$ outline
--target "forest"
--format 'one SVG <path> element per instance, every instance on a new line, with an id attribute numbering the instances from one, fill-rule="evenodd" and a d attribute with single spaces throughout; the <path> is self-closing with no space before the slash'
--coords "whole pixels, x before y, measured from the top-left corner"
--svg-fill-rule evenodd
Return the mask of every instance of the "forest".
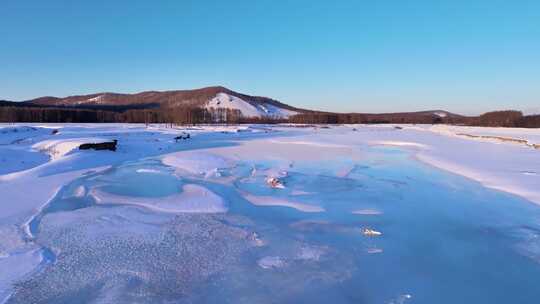
<path id="1" fill-rule="evenodd" d="M 223 109 L 206 109 L 198 107 L 170 107 L 146 105 L 120 106 L 92 106 L 84 107 L 62 106 L 49 106 L 0 101 L 0 122 L 37 122 L 60 123 L 156 123 L 179 124 L 201 124 L 224 123 L 232 124 L 253 123 L 278 123 L 341 124 L 382 124 L 386 123 L 423 124 L 435 124 L 439 123 L 476 126 L 540 128 L 540 115 L 525 115 L 521 112 L 512 110 L 488 112 L 478 116 L 472 116 L 448 115 L 443 117 L 435 115 L 431 112 L 415 112 L 376 114 L 354 113 L 335 113 L 307 111 L 289 118 L 288 120 L 276 117 L 254 118 L 243 117 L 239 110 Z"/>

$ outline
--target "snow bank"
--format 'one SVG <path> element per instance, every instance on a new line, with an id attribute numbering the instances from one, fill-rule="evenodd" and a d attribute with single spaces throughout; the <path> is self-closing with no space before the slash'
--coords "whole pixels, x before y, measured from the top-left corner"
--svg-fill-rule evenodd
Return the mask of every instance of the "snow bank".
<path id="1" fill-rule="evenodd" d="M 418 126 L 402 125 L 403 129 L 399 132 L 383 131 L 380 126 L 368 127 L 368 129 L 379 128 L 375 135 L 366 132 L 361 139 L 368 140 L 372 143 L 383 143 L 410 149 L 418 160 L 433 166 L 471 179 L 479 182 L 486 187 L 518 195 L 540 205 L 540 150 L 531 148 L 527 145 L 532 142 L 540 142 L 540 129 L 491 128 L 469 127 L 438 125 L 422 125 Z M 508 141 L 493 139 L 485 139 L 468 136 L 462 134 L 482 135 L 504 138 L 525 139 L 527 144 L 517 141 Z M 379 140 L 369 140 L 376 136 Z"/>
<path id="2" fill-rule="evenodd" d="M 381 215 L 382 213 L 381 211 L 374 209 L 359 209 L 361 210 L 356 210 L 352 211 L 352 214 L 361 215 Z"/>
<path id="3" fill-rule="evenodd" d="M 163 197 L 136 197 L 119 195 L 103 191 L 97 188 L 91 189 L 90 195 L 94 197 L 98 203 L 121 204 L 129 204 L 144 207 L 155 211 L 171 213 L 220 213 L 227 212 L 226 203 L 222 198 L 204 187 L 192 184 L 188 184 L 183 186 L 181 193 Z"/>
<path id="4" fill-rule="evenodd" d="M 516 169 L 508 168 L 497 170 L 493 168 L 497 160 L 486 154 L 487 160 L 481 158 L 481 155 L 476 155 L 480 158 L 475 157 L 476 163 L 475 165 L 464 164 L 454 159 L 446 159 L 441 156 L 432 155 L 425 153 L 421 153 L 416 156 L 419 160 L 436 167 L 450 172 L 455 173 L 479 182 L 485 187 L 510 193 L 523 197 L 535 203 L 540 204 L 540 180 L 538 175 L 532 174 L 528 171 L 519 171 L 519 167 L 526 168 L 517 164 Z M 505 157 L 507 161 L 509 156 Z"/>
<path id="5" fill-rule="evenodd" d="M 69 153 L 73 150 L 77 149 L 81 144 L 88 143 L 93 143 L 109 141 L 111 140 L 100 138 L 73 138 L 71 139 L 63 139 L 47 140 L 39 142 L 33 145 L 32 148 L 39 151 L 44 152 L 50 155 L 52 161 L 57 160 Z"/>
<path id="6" fill-rule="evenodd" d="M 452 126 L 448 125 L 424 125 L 422 126 L 411 126 L 407 128 L 414 128 L 420 130 L 424 130 L 449 136 L 459 137 L 472 140 L 489 141 L 497 143 L 506 143 L 523 145 L 524 144 L 532 147 L 536 144 L 540 144 L 540 129 L 530 128 L 513 128 L 491 127 Z"/>
<path id="7" fill-rule="evenodd" d="M 428 148 L 428 146 L 423 144 L 421 144 L 414 142 L 393 141 L 392 141 L 375 141 L 370 143 L 373 145 L 383 145 L 388 146 L 407 147 L 426 148 Z"/>
<path id="8" fill-rule="evenodd" d="M 299 211 L 311 213 L 319 212 L 323 212 L 326 210 L 319 206 L 306 204 L 304 203 L 296 202 L 278 198 L 270 196 L 257 196 L 243 192 L 242 196 L 251 203 L 258 206 L 280 206 L 293 208 Z"/>

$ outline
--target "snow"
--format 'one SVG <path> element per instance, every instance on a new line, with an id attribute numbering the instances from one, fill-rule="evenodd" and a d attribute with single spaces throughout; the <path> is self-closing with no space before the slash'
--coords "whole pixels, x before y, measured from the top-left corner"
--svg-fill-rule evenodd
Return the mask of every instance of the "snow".
<path id="1" fill-rule="evenodd" d="M 98 104 L 103 103 L 105 96 L 106 95 L 98 95 L 98 96 L 84 100 L 81 100 L 74 103 L 77 104 L 81 104 L 92 103 L 96 103 Z"/>
<path id="2" fill-rule="evenodd" d="M 393 141 L 373 141 L 375 142 L 371 142 L 371 144 L 376 145 L 385 145 L 389 146 L 406 147 L 426 148 L 429 147 L 426 145 L 413 142 Z"/>
<path id="3" fill-rule="evenodd" d="M 467 139 L 489 141 L 497 143 L 506 142 L 511 142 L 515 144 L 525 144 L 518 141 L 526 141 L 528 145 L 540 144 L 540 133 L 539 129 L 529 128 L 510 128 L 488 127 L 453 126 L 443 125 L 423 125 L 421 126 L 408 126 L 408 128 L 428 131 L 444 135 L 463 138 Z M 473 138 L 476 137 L 483 137 L 485 138 Z M 516 140 L 513 142 L 510 140 Z"/>
<path id="4" fill-rule="evenodd" d="M 359 209 L 361 210 L 356 210 L 352 211 L 353 214 L 362 215 L 378 215 L 382 214 L 382 212 L 378 210 L 372 209 Z"/>
<path id="5" fill-rule="evenodd" d="M 540 129 L 490 128 L 437 125 L 399 125 L 404 129 L 398 130 L 388 125 L 357 125 L 358 132 L 353 136 L 347 135 L 351 141 L 359 144 L 366 143 L 376 145 L 390 145 L 411 151 L 416 159 L 441 169 L 470 178 L 490 188 L 515 194 L 540 205 L 540 164 L 540 150 L 519 142 L 467 137 L 460 134 L 485 135 L 525 140 L 529 143 L 540 143 Z"/>
<path id="6" fill-rule="evenodd" d="M 224 158 L 208 152 L 200 151 L 195 151 L 193 152 L 180 152 L 167 155 L 162 158 L 162 162 L 167 165 L 182 171 L 186 171 L 192 174 L 206 175 L 217 169 L 230 167 L 232 165 Z"/>
<path id="7" fill-rule="evenodd" d="M 447 114 L 443 112 L 434 112 L 434 116 L 435 115 L 439 117 L 443 118 L 447 116 Z"/>
<path id="8" fill-rule="evenodd" d="M 445 136 L 438 136 L 436 140 L 428 141 L 431 136 L 419 136 L 417 142 L 420 143 L 424 142 L 428 147 L 417 152 L 416 157 L 420 160 L 436 167 L 456 173 L 477 181 L 487 187 L 516 194 L 534 202 L 540 204 L 540 176 L 536 175 L 540 172 L 540 150 L 528 147 L 527 145 L 509 141 L 479 139 L 461 136 L 455 134 L 462 134 L 485 135 L 518 139 L 524 139 L 531 143 L 540 143 L 540 130 L 536 129 L 481 128 L 437 126 L 426 128 L 430 132 Z"/>
<path id="9" fill-rule="evenodd" d="M 239 110 L 244 117 L 263 117 L 286 118 L 298 114 L 297 112 L 277 107 L 270 104 L 261 104 L 254 102 L 251 103 L 235 96 L 224 93 L 219 93 L 207 103 L 205 107 L 208 109 L 220 109 Z"/>
<path id="10" fill-rule="evenodd" d="M 264 163 L 264 167 L 254 167 L 250 182 L 261 180 L 261 187 L 265 192 L 238 191 L 239 196 L 245 199 L 250 207 L 263 210 L 267 207 L 281 208 L 317 216 L 330 213 L 331 204 L 308 201 L 318 193 L 290 186 L 287 171 L 292 172 L 307 162 L 321 163 L 338 159 L 362 160 L 368 157 L 369 151 L 361 148 L 373 147 L 377 149 L 406 151 L 411 161 L 418 161 L 474 180 L 487 187 L 517 195 L 540 205 L 540 150 L 534 147 L 540 143 L 540 129 L 485 128 L 441 125 L 400 125 L 400 130 L 391 125 L 350 125 L 325 128 L 297 128 L 293 125 L 259 126 L 201 126 L 185 128 L 167 128 L 163 125 L 111 124 L 18 124 L 14 125 L 0 125 L 0 199 L 0 299 L 7 297 L 12 290 L 12 284 L 35 270 L 43 260 L 41 248 L 35 242 L 29 224 L 54 198 L 60 189 L 75 180 L 92 173 L 102 172 L 123 164 L 145 160 L 152 160 L 169 167 L 183 183 L 177 193 L 160 197 L 142 197 L 106 192 L 104 188 L 80 186 L 73 188 L 72 196 L 79 199 L 92 195 L 99 203 L 141 207 L 139 209 L 177 216 L 184 213 L 221 214 L 228 212 L 229 199 L 202 182 L 226 179 L 220 176 L 221 169 L 232 174 L 244 164 Z M 245 114 L 259 117 L 265 113 L 291 114 L 266 104 L 264 110 L 233 96 L 218 95 L 210 104 L 239 109 Z M 389 214 L 386 209 L 368 205 L 360 205 L 345 211 L 362 220 L 377 220 Z M 119 151 L 78 151 L 80 143 L 107 141 L 119 139 Z M 331 173 L 310 167 L 313 172 L 345 178 L 354 171 L 351 164 L 343 161 Z M 259 267 L 269 269 L 285 266 L 285 260 L 273 254 L 258 260 Z M 280 177 L 286 186 L 283 190 L 271 188 L 266 183 L 267 177 Z M 137 174 L 168 174 L 161 170 L 144 167 L 132 171 Z M 174 143 L 174 136 L 182 132 L 188 132 L 193 136 L 190 140 Z M 304 250 L 299 256 L 316 260 L 321 256 L 318 252 Z M 382 249 L 370 246 L 369 253 L 381 253 Z M 62 129 L 56 135 L 51 134 L 51 129 Z M 383 227 L 386 239 L 388 229 Z"/>
<path id="11" fill-rule="evenodd" d="M 42 141 L 33 145 L 32 148 L 38 151 L 46 153 L 50 156 L 53 161 L 61 158 L 73 150 L 78 149 L 79 146 L 85 143 L 92 143 L 105 142 L 109 139 L 97 138 L 75 138 L 77 139 L 64 140 L 66 139 L 54 140 L 48 140 Z"/>
<path id="12" fill-rule="evenodd" d="M 94 197 L 98 203 L 121 204 L 128 204 L 141 206 L 155 211 L 173 213 L 221 213 L 227 211 L 226 204 L 222 198 L 214 193 L 203 187 L 192 184 L 184 185 L 180 193 L 164 197 L 144 197 L 124 196 L 106 192 L 99 189 L 92 189 L 89 194 Z"/>
<path id="13" fill-rule="evenodd" d="M 323 212 L 326 210 L 319 206 L 302 203 L 273 197 L 271 196 L 258 196 L 250 194 L 244 193 L 243 196 L 244 198 L 253 204 L 259 206 L 278 206 L 289 207 L 295 209 L 299 211 L 311 213 Z"/>

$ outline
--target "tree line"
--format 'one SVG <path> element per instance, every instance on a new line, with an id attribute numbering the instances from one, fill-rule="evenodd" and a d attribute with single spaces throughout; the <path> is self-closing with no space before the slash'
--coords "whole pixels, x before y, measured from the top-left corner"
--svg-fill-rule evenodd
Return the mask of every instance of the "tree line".
<path id="1" fill-rule="evenodd" d="M 540 128 L 540 115 L 525 115 L 521 112 L 512 110 L 490 112 L 474 117 L 451 115 L 441 117 L 429 112 L 374 114 L 348 113 L 347 114 L 320 112 L 304 112 L 286 119 L 278 117 L 249 118 L 242 116 L 240 110 L 219 108 L 181 107 L 161 107 L 146 109 L 123 107 L 99 107 L 85 108 L 40 106 L 7 102 L 0 102 L 0 122 L 37 122 L 60 123 L 141 123 L 198 124 L 226 123 L 231 124 L 254 123 L 281 123 L 286 122 L 308 124 L 373 124 L 377 123 L 412 124 L 435 124 L 439 123 L 478 126 Z"/>
<path id="2" fill-rule="evenodd" d="M 344 114 L 313 112 L 304 113 L 291 117 L 289 121 L 293 123 L 316 124 L 383 124 L 387 123 L 396 124 L 446 124 L 493 127 L 512 127 L 535 128 L 540 128 L 540 115 L 524 115 L 519 111 L 508 110 L 506 111 L 498 111 L 488 112 L 478 116 L 465 116 L 449 115 L 442 117 L 429 112 L 403 113 L 373 114 L 359 114 L 361 113 Z"/>

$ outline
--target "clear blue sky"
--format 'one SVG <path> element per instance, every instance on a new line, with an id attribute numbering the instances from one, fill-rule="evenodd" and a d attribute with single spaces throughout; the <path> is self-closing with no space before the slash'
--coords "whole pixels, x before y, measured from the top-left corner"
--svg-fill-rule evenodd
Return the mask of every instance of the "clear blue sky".
<path id="1" fill-rule="evenodd" d="M 213 85 L 223 85 L 240 92 L 268 96 L 296 106 L 337 111 L 378 112 L 445 108 L 451 111 L 469 114 L 495 109 L 540 109 L 540 1 L 455 0 L 395 1 L 356 0 L 328 1 L 317 0 L 141 1 L 6 0 L 0 2 L 0 99 L 22 100 L 45 95 L 61 96 L 105 91 L 124 92 L 194 88 Z"/>

